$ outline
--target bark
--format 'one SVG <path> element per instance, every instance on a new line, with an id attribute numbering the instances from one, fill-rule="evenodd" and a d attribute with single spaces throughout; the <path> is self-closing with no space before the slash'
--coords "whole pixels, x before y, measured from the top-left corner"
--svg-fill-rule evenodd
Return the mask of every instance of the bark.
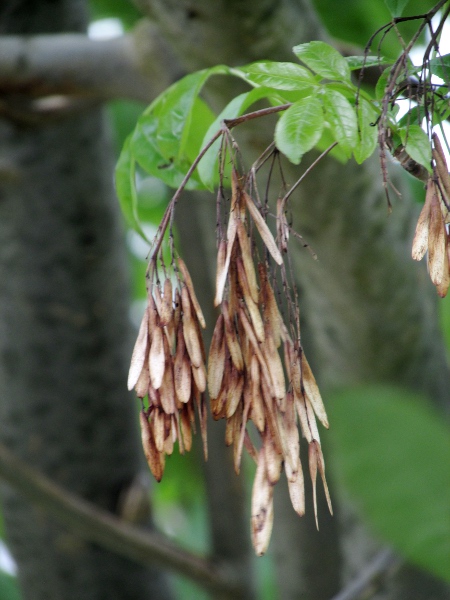
<path id="1" fill-rule="evenodd" d="M 138 476 L 140 461 L 133 402 L 124 392 L 130 340 L 128 317 L 128 282 L 124 259 L 122 235 L 111 182 L 111 152 L 102 112 L 94 109 L 56 124 L 33 129 L 1 121 L 2 157 L 3 170 L 0 191 L 0 411 L 0 438 L 29 464 L 72 491 L 117 514 L 119 510 L 119 497 Z M 93 544 L 87 544 L 5 486 L 2 494 L 8 541 L 19 567 L 19 578 L 25 599 L 131 598 L 170 598 L 168 587 L 160 575 Z M 1 6 L 2 31 L 19 34 L 40 32 L 81 31 L 86 17 L 82 2 L 10 2 Z"/>

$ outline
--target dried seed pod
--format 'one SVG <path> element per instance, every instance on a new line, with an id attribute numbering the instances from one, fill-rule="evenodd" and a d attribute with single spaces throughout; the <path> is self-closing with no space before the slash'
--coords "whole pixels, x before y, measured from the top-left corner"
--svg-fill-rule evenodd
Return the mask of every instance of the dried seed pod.
<path id="1" fill-rule="evenodd" d="M 237 231 L 242 260 L 245 271 L 251 296 L 256 305 L 258 302 L 258 289 L 252 256 L 251 245 L 242 221 L 239 220 L 237 226 Z"/>
<path id="2" fill-rule="evenodd" d="M 148 327 L 149 317 L 148 308 L 146 308 L 140 326 L 138 334 L 132 354 L 130 367 L 128 377 L 128 390 L 133 389 L 138 381 L 144 365 L 149 344 L 148 333 Z"/>
<path id="3" fill-rule="evenodd" d="M 158 313 L 153 295 L 149 292 L 147 295 L 148 319 L 149 317 L 148 324 L 148 329 L 150 340 L 151 340 L 154 330 L 158 327 L 159 323 L 159 318 Z"/>
<path id="4" fill-rule="evenodd" d="M 432 136 L 435 148 L 433 149 L 432 154 L 436 164 L 436 168 L 441 185 L 441 189 L 446 198 L 447 206 L 450 202 L 450 180 L 448 170 L 444 152 L 438 136 L 435 132 Z"/>
<path id="5" fill-rule="evenodd" d="M 320 392 L 315 379 L 308 362 L 304 353 L 303 352 L 301 358 L 302 376 L 302 380 L 305 393 L 313 408 L 316 415 L 323 425 L 328 429 L 329 425 L 327 416 Z"/>
<path id="6" fill-rule="evenodd" d="M 244 363 L 239 341 L 238 340 L 234 323 L 230 314 L 229 305 L 225 299 L 222 303 L 222 312 L 224 319 L 224 330 L 226 342 L 231 358 L 236 369 L 240 372 L 242 372 L 244 367 Z"/>
<path id="7" fill-rule="evenodd" d="M 236 369 L 232 366 L 230 379 L 228 383 L 225 408 L 226 412 L 226 417 L 229 418 L 234 414 L 239 404 L 242 397 L 243 390 L 244 384 L 244 375 L 240 375 Z"/>
<path id="8" fill-rule="evenodd" d="M 192 373 L 195 384 L 199 392 L 203 393 L 206 389 L 207 382 L 206 375 L 206 369 L 203 363 L 198 368 L 192 365 Z"/>
<path id="9" fill-rule="evenodd" d="M 298 397 L 294 389 L 295 403 L 300 422 L 302 432 L 304 436 L 309 443 L 315 440 L 321 442 L 313 409 L 308 399 L 304 395 Z"/>
<path id="10" fill-rule="evenodd" d="M 179 324 L 181 321 L 181 310 L 182 312 L 181 297 L 180 292 L 178 288 L 177 287 L 175 291 L 174 304 L 174 309 L 173 320 L 174 330 L 177 331 L 178 329 Z"/>
<path id="11" fill-rule="evenodd" d="M 289 227 L 287 223 L 284 207 L 283 199 L 279 198 L 277 201 L 277 234 L 282 252 L 287 252 L 288 248 L 287 244 L 289 237 Z"/>
<path id="12" fill-rule="evenodd" d="M 189 293 L 190 298 L 195 312 L 197 316 L 197 318 L 203 329 L 206 329 L 206 324 L 200 305 L 196 296 L 192 280 L 188 270 L 183 260 L 179 256 L 178 261 L 178 265 L 183 276 L 184 281 Z"/>
<path id="13" fill-rule="evenodd" d="M 160 326 L 167 326 L 172 319 L 173 315 L 173 307 L 172 284 L 170 278 L 166 278 L 164 282 L 164 294 L 160 302 L 159 312 L 160 318 Z"/>
<path id="14" fill-rule="evenodd" d="M 428 248 L 428 236 L 431 202 L 434 192 L 434 188 L 431 184 L 431 177 L 427 184 L 427 188 L 425 202 L 420 214 L 416 227 L 415 234 L 413 241 L 412 252 L 412 258 L 418 261 L 422 259 Z"/>
<path id="15" fill-rule="evenodd" d="M 217 257 L 216 280 L 216 292 L 214 302 L 214 306 L 217 307 L 221 303 L 223 295 L 224 288 L 227 276 L 226 263 L 227 247 L 227 243 L 224 239 L 219 242 Z"/>
<path id="16" fill-rule="evenodd" d="M 153 475 L 158 482 L 161 480 L 164 470 L 165 462 L 165 458 L 163 453 L 158 452 L 155 443 L 150 425 L 144 411 L 140 411 L 140 423 L 142 444 L 149 467 Z"/>
<path id="17" fill-rule="evenodd" d="M 252 527 L 252 542 L 257 555 L 260 556 L 266 552 L 270 539 L 273 523 L 273 489 L 268 480 L 267 475 L 264 449 L 262 447 L 258 455 L 258 462 L 252 492 L 251 523 Z"/>
<path id="18" fill-rule="evenodd" d="M 276 347 L 280 347 L 282 336 L 282 326 L 283 320 L 279 311 L 275 296 L 275 295 L 268 279 L 266 267 L 263 263 L 258 263 L 258 269 L 261 286 L 261 291 L 262 301 L 264 305 L 264 309 L 263 313 L 265 320 L 269 322 L 271 326 Z"/>
<path id="19" fill-rule="evenodd" d="M 238 279 L 250 316 L 256 336 L 259 342 L 263 342 L 265 340 L 264 325 L 260 314 L 258 305 L 253 300 L 250 291 L 243 264 L 241 259 L 237 257 L 236 263 Z"/>
<path id="20" fill-rule="evenodd" d="M 153 388 L 158 390 L 161 386 L 164 374 L 166 356 L 165 358 L 164 345 L 164 339 L 162 330 L 160 327 L 156 327 L 153 332 L 148 361 L 150 376 Z"/>
<path id="21" fill-rule="evenodd" d="M 174 384 L 176 396 L 181 403 L 187 403 L 191 396 L 191 365 L 188 357 L 184 340 L 182 324 L 178 327 L 177 342 L 177 347 L 174 362 Z"/>
<path id="22" fill-rule="evenodd" d="M 227 232 L 226 253 L 224 262 L 219 275 L 219 272 L 216 277 L 216 295 L 214 303 L 216 307 L 222 302 L 225 285 L 227 278 L 232 253 L 237 232 L 237 220 L 236 215 L 232 212 L 230 212 L 229 223 L 228 222 Z M 220 245 L 219 250 L 220 252 Z"/>
<path id="23" fill-rule="evenodd" d="M 166 349 L 166 359 L 163 380 L 160 389 L 159 388 L 161 405 L 167 416 L 176 412 L 174 379 L 173 374 L 173 366 L 172 359 L 168 352 L 167 340 L 164 338 Z"/>
<path id="24" fill-rule="evenodd" d="M 283 456 L 277 451 L 271 435 L 269 429 L 267 429 L 264 434 L 263 439 L 263 446 L 265 454 L 267 473 L 267 478 L 271 485 L 275 485 L 279 481 L 281 473 L 283 461 Z"/>
<path id="25" fill-rule="evenodd" d="M 446 235 L 445 226 L 438 197 L 438 190 L 436 185 L 432 179 L 429 186 L 433 188 L 430 209 L 430 214 L 428 236 L 428 266 L 430 277 L 434 285 L 439 285 L 442 281 L 444 274 L 444 268 L 446 248 Z"/>
<path id="26" fill-rule="evenodd" d="M 325 468 L 323 458 L 323 456 L 320 445 L 317 441 L 313 441 L 309 445 L 308 453 L 310 473 L 313 490 L 313 497 L 314 511 L 317 531 L 319 529 L 317 511 L 317 499 L 316 484 L 317 470 L 318 468 L 322 479 L 329 510 L 331 514 L 333 514 L 330 496 L 325 476 Z"/>
<path id="27" fill-rule="evenodd" d="M 246 426 L 251 405 L 251 396 L 247 388 L 247 394 L 244 388 L 244 405 L 240 426 L 236 433 L 234 440 L 234 468 L 237 475 L 239 475 L 240 471 L 240 467 L 243 447 L 245 434 L 246 430 Z"/>
<path id="28" fill-rule="evenodd" d="M 208 362 L 208 389 L 211 400 L 218 397 L 221 388 L 225 366 L 225 349 L 224 326 L 224 318 L 222 314 L 220 314 L 217 320 L 216 325 L 214 330 L 210 347 Z"/>
<path id="29" fill-rule="evenodd" d="M 137 397 L 143 399 L 148 393 L 150 381 L 150 375 L 148 365 L 148 355 L 145 362 L 138 380 L 135 386 L 135 389 Z M 147 350 L 148 353 L 148 347 Z"/>
<path id="30" fill-rule="evenodd" d="M 446 296 L 450 283 L 449 260 L 449 243 L 447 237 L 447 246 L 444 259 L 443 276 L 441 283 L 436 286 L 436 289 L 440 297 L 444 298 Z"/>
<path id="31" fill-rule="evenodd" d="M 304 477 L 300 461 L 298 464 L 298 470 L 294 474 L 290 469 L 290 465 L 285 465 L 285 467 L 288 484 L 289 493 L 292 505 L 299 516 L 303 516 L 305 513 L 305 502 Z"/>
<path id="32" fill-rule="evenodd" d="M 251 368 L 250 372 L 251 378 L 251 389 L 252 401 L 251 418 L 258 430 L 262 433 L 265 428 L 265 424 L 264 405 L 261 391 L 260 376 L 260 370 L 259 363 L 256 357 L 253 354 L 251 361 Z"/>
<path id="33" fill-rule="evenodd" d="M 189 418 L 189 412 L 184 407 L 181 412 L 181 431 L 186 451 L 189 452 L 192 446 L 192 435 L 191 424 Z"/>
<path id="34" fill-rule="evenodd" d="M 194 320 L 191 316 L 190 307 L 190 301 L 187 288 L 183 286 L 181 295 L 182 299 L 183 317 L 182 321 L 183 325 L 183 334 L 189 356 L 193 365 L 198 368 L 203 362 L 201 347 Z"/>
<path id="35" fill-rule="evenodd" d="M 162 452 L 164 447 L 165 433 L 165 424 L 164 413 L 157 408 L 152 411 L 151 416 L 152 420 L 151 423 L 153 426 L 153 430 L 155 445 L 158 451 L 158 452 Z"/>
<path id="36" fill-rule="evenodd" d="M 261 349 L 267 364 L 273 386 L 274 394 L 278 401 L 280 410 L 284 412 L 285 408 L 285 399 L 286 389 L 283 368 L 280 357 L 276 348 L 272 330 L 269 322 L 266 322 L 264 327 L 265 333 L 265 342 L 261 345 Z"/>
<path id="37" fill-rule="evenodd" d="M 245 200 L 249 212 L 256 226 L 267 249 L 277 264 L 282 265 L 283 261 L 282 256 L 276 244 L 271 232 L 252 199 L 245 191 L 242 191 L 242 196 Z"/>

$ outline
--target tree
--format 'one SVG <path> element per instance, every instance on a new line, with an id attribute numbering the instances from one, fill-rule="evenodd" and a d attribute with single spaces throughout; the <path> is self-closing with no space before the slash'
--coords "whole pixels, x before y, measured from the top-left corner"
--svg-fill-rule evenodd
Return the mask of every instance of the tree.
<path id="1" fill-rule="evenodd" d="M 23 49 L 20 39 L 3 39 L 6 59 L 0 80 L 4 89 L 30 89 L 32 94 L 65 93 L 68 80 L 83 99 L 80 113 L 63 122 L 46 123 L 36 130 L 23 122 L 43 118 L 37 102 L 22 108 L 6 102 L 7 135 L 13 147 L 8 154 L 27 166 L 34 155 L 28 186 L 19 192 L 20 173 L 10 165 L 9 202 L 3 202 L 3 270 L 3 395 L 24 401 L 2 404 L 2 437 L 18 454 L 64 486 L 116 512 L 119 491 L 133 480 L 138 468 L 130 412 L 123 400 L 122 384 L 127 354 L 123 276 L 117 273 L 119 243 L 109 203 L 94 204 L 89 184 L 108 193 L 108 170 L 99 122 L 87 100 L 119 96 L 146 98 L 153 80 L 129 56 L 144 56 L 157 64 L 163 49 L 170 47 L 172 62 L 164 71 L 163 89 L 173 75 L 218 63 L 241 64 L 264 57 L 290 61 L 290 47 L 310 39 L 328 39 L 309 3 L 280 2 L 271 7 L 255 3 L 211 7 L 208 3 L 197 3 L 195 9 L 182 3 L 141 2 L 138 6 L 152 17 L 154 25 L 142 24 L 135 34 L 106 46 L 113 65 L 121 64 L 130 77 L 100 88 L 97 73 L 104 73 L 102 46 L 89 44 L 84 38 L 36 38 L 36 52 L 26 73 L 10 67 Z M 318 266 L 304 251 L 294 254 L 301 294 L 303 340 L 322 388 L 363 381 L 392 382 L 424 392 L 444 407 L 448 370 L 438 332 L 433 292 L 424 280 L 418 283 L 417 267 L 407 259 L 415 215 L 409 204 L 397 205 L 388 221 L 375 165 L 359 166 L 323 160 L 312 179 L 306 179 L 300 189 L 294 217 L 321 260 Z M 340 508 L 341 518 L 331 520 L 321 513 L 321 533 L 319 537 L 309 516 L 299 521 L 286 505 L 287 491 L 279 495 L 273 543 L 278 572 L 280 598 L 329 598 L 340 589 L 343 572 L 358 573 L 374 546 L 344 502 Z M 55 550 L 35 518 L 30 519 L 30 509 L 6 498 L 5 515 L 27 597 L 127 597 L 131 597 L 129 580 L 136 598 L 148 593 L 148 579 L 140 569 L 93 548 L 90 554 L 79 553 L 73 541 L 69 546 L 81 562 L 62 552 L 55 559 Z M 211 432 L 206 477 L 210 507 L 213 555 L 233 570 L 245 598 L 252 597 L 251 558 L 243 500 L 229 458 L 222 445 L 223 433 Z M 204 264 L 212 245 L 209 201 L 181 202 L 177 215 L 182 247 L 188 264 Z M 428 576 L 404 566 L 383 597 L 444 597 L 447 591 Z M 11 3 L 5 11 L 10 32 L 42 32 L 48 9 L 44 2 L 30 21 L 29 7 Z M 40 42 L 42 46 L 71 42 L 71 57 L 55 52 L 36 83 Z M 60 19 L 50 31 L 79 27 L 79 13 L 71 7 L 72 26 L 62 3 Z M 72 202 L 50 202 L 41 195 L 57 198 L 58 180 L 64 197 L 82 177 L 83 187 Z M 210 267 L 192 271 L 196 289 L 211 289 Z M 85 77 L 69 77 L 74 59 L 87 51 L 90 68 L 78 67 Z M 34 148 L 43 142 L 55 148 L 56 172 L 47 155 L 45 164 Z M 60 152 L 61 139 L 83 145 L 89 137 L 92 155 L 82 155 L 75 144 Z M 219 84 L 213 92 L 216 103 L 234 91 Z M 44 446 L 30 447 L 35 431 L 47 432 Z M 250 143 L 259 147 L 267 133 L 252 130 Z M 25 550 L 37 547 L 44 564 L 28 557 Z M 104 463 L 106 439 L 123 440 L 123 445 L 113 444 Z M 54 573 L 51 585 L 38 583 L 42 572 Z M 344 550 L 357 539 L 362 539 L 358 552 Z M 54 244 L 44 245 L 51 227 L 55 227 Z M 49 274 L 54 283 L 50 302 L 46 299 Z M 335 201 L 336 189 L 328 182 L 340 181 L 340 199 Z M 38 226 L 38 209 L 44 211 L 46 225 Z M 54 346 L 59 336 L 68 356 Z M 71 111 L 80 110 L 79 101 L 66 104 Z M 53 268 L 55 255 L 64 257 L 59 268 Z M 93 365 L 104 366 L 104 375 L 92 371 Z M 28 211 L 18 199 L 27 197 L 31 207 Z M 76 452 L 88 439 L 88 453 Z M 102 564 L 105 573 L 92 581 Z M 61 469 L 61 456 L 71 468 Z M 78 281 L 73 292 L 68 282 Z M 64 209 L 61 220 L 54 219 Z"/>

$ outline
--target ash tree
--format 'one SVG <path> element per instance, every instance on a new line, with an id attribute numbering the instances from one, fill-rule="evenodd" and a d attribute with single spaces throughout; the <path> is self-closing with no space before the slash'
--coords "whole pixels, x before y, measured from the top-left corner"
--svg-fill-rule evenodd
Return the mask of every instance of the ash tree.
<path id="1" fill-rule="evenodd" d="M 131 3 L 93 2 L 94 15 L 119 16 L 127 31 L 121 37 L 97 42 L 86 37 L 87 7 L 81 2 L 9 1 L 0 10 L 0 88 L 2 95 L 1 226 L 1 419 L 0 468 L 6 539 L 18 565 L 18 581 L 24 598 L 231 598 L 449 598 L 448 459 L 448 367 L 437 300 L 446 296 L 450 280 L 448 242 L 450 187 L 447 160 L 449 56 L 441 48 L 450 5 L 388 1 L 336 15 L 329 2 L 223 3 L 141 0 Z M 177 505 L 164 490 L 175 483 L 185 499 L 204 493 L 209 534 L 201 552 L 194 548 L 195 525 L 183 545 L 155 529 L 151 518 L 153 498 L 159 521 L 163 503 Z M 129 290 L 119 203 L 130 233 L 145 240 L 136 283 L 145 306 L 139 332 L 133 332 L 128 315 Z M 146 103 L 132 124 L 118 120 L 124 135 L 113 179 L 114 156 L 103 104 L 118 99 Z M 165 210 L 152 211 L 156 237 L 149 236 L 143 197 L 158 179 L 170 189 Z M 166 532 L 175 527 L 167 511 L 160 527 Z M 4 576 L 5 599 L 15 593 Z M 136 391 L 137 403 L 125 392 L 127 387 Z M 149 484 L 148 467 L 159 484 Z"/>

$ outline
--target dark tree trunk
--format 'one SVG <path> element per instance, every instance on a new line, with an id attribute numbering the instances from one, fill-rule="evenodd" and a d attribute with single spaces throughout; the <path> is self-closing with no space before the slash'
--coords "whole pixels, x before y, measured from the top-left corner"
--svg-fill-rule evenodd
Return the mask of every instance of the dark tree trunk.
<path id="1" fill-rule="evenodd" d="M 121 227 L 113 191 L 111 149 L 101 109 L 94 109 L 57 123 L 32 127 L 5 121 L 0 122 L 1 149 L 0 194 L 0 437 L 27 462 L 68 489 L 117 514 L 120 496 L 137 477 L 141 464 L 134 405 L 124 389 L 131 338 L 128 316 L 129 291 Z M 98 547 L 85 543 L 44 514 L 34 509 L 10 489 L 3 488 L 3 505 L 9 544 L 19 567 L 19 578 L 25 599 L 36 600 L 165 599 L 170 597 L 165 581 L 158 572 L 151 572 Z M 81 2 L 9 1 L 0 10 L 2 33 L 32 33 L 82 30 L 85 24 L 85 5 Z"/>

